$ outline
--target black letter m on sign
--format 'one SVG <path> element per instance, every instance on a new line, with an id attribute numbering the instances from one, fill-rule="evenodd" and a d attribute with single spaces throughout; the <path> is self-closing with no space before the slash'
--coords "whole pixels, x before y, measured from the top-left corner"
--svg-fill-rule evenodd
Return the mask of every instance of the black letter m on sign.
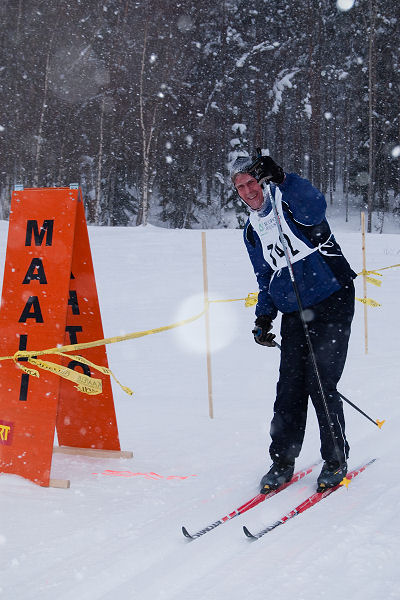
<path id="1" fill-rule="evenodd" d="M 52 241 L 54 220 L 44 220 L 39 232 L 38 224 L 36 220 L 28 220 L 27 222 L 26 237 L 25 246 L 32 246 L 32 233 L 33 233 L 35 242 L 35 246 L 41 246 L 46 233 L 46 246 L 52 246 Z"/>

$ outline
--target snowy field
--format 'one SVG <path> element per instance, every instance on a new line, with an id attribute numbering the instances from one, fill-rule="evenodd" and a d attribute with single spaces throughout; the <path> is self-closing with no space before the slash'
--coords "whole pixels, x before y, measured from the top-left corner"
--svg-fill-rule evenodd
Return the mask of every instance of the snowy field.
<path id="1" fill-rule="evenodd" d="M 357 306 L 347 365 L 338 389 L 375 419 L 387 419 L 381 431 L 346 404 L 347 433 L 351 447 L 350 468 L 354 468 L 375 457 L 377 461 L 351 483 L 348 490 L 341 489 L 305 513 L 253 543 L 246 539 L 241 528 L 245 524 L 255 530 L 274 522 L 314 491 L 319 469 L 284 492 L 190 543 L 181 535 L 182 524 L 195 532 L 235 509 L 257 493 L 259 479 L 269 466 L 268 435 L 278 370 L 279 350 L 257 347 L 251 336 L 255 308 L 246 308 L 243 301 L 211 304 L 214 420 L 208 417 L 207 376 L 204 348 L 204 319 L 174 330 L 107 347 L 110 365 L 121 382 L 135 390 L 131 398 L 118 387 L 113 387 L 122 449 L 134 451 L 133 459 L 104 459 L 59 455 L 54 456 L 52 477 L 71 480 L 70 490 L 42 488 L 14 475 L 0 475 L 0 597 L 9 600 L 258 600 L 313 600 L 345 598 L 352 600 L 400 599 L 399 550 L 399 518 L 400 344 L 399 325 L 400 267 L 382 271 L 382 287 L 368 286 L 368 295 L 383 306 L 368 309 L 369 353 L 364 352 L 364 314 L 361 302 Z M 106 337 L 168 325 L 201 312 L 203 305 L 201 232 L 147 228 L 88 228 Z M 210 299 L 238 299 L 258 289 L 241 237 L 243 232 L 236 230 L 207 231 Z M 367 265 L 370 270 L 400 263 L 400 234 L 368 234 L 367 239 Z M 315 416 L 311 408 L 306 437 L 296 468 L 306 467 L 319 458 L 319 441 Z M 338 229 L 335 234 L 356 272 L 362 270 L 361 233 Z M 0 222 L 0 273 L 4 263 L 7 223 Z M 357 296 L 362 296 L 362 280 L 356 279 Z"/>

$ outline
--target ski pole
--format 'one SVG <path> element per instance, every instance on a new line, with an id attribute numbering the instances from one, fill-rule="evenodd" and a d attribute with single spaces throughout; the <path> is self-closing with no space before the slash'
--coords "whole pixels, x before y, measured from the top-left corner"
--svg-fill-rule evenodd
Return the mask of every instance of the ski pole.
<path id="1" fill-rule="evenodd" d="M 385 421 L 386 420 L 379 421 L 378 419 L 374 420 L 370 417 L 363 411 L 357 406 L 339 392 L 338 393 L 342 400 L 346 402 L 355 409 L 361 414 L 363 415 L 369 420 L 376 425 L 381 429 Z"/>
<path id="2" fill-rule="evenodd" d="M 340 398 L 346 402 L 361 414 L 364 416 L 375 425 L 379 427 L 381 429 L 385 421 L 385 420 L 379 421 L 381 420 L 376 419 L 376 420 L 373 419 L 369 416 L 361 409 L 356 405 L 344 396 L 338 391 L 337 393 L 339 394 Z M 281 349 L 281 347 L 279 343 L 275 342 L 275 346 L 280 349 Z"/>

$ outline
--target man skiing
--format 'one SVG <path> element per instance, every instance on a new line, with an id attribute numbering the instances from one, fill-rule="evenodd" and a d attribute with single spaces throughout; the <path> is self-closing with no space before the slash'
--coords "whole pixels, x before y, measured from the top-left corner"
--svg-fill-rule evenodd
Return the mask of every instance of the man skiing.
<path id="1" fill-rule="evenodd" d="M 321 452 L 324 464 L 318 479 L 318 490 L 337 485 L 346 476 L 349 447 L 346 437 L 342 401 L 336 388 L 345 364 L 353 314 L 355 294 L 353 280 L 357 276 L 350 267 L 332 233 L 325 216 L 326 204 L 323 194 L 308 181 L 293 173 L 286 173 L 268 156 L 261 156 L 261 151 L 255 161 L 247 157 L 238 157 L 231 168 L 232 181 L 240 197 L 251 211 L 244 230 L 244 241 L 258 281 L 259 291 L 253 335 L 257 344 L 273 347 L 275 335 L 271 333 L 272 323 L 279 310 L 282 314 L 281 327 L 281 353 L 280 370 L 271 429 L 270 454 L 273 464 L 261 481 L 261 492 L 268 493 L 291 479 L 294 471 L 294 463 L 300 452 L 305 431 L 309 396 L 316 411 L 320 430 Z"/>

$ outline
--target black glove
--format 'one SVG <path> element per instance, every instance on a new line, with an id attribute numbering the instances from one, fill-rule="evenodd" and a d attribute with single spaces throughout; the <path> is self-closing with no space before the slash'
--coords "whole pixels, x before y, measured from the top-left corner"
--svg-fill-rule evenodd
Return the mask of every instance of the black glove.
<path id="1" fill-rule="evenodd" d="M 261 183 L 266 180 L 266 181 L 275 183 L 279 185 L 279 184 L 283 183 L 285 176 L 284 172 L 282 168 L 276 164 L 270 156 L 264 156 L 258 155 L 254 160 L 254 161 L 248 170 L 249 174 L 253 176 L 259 183 Z"/>
<path id="2" fill-rule="evenodd" d="M 276 334 L 269 333 L 272 328 L 272 318 L 266 315 L 256 317 L 255 326 L 251 333 L 253 333 L 255 342 L 261 345 L 270 347 L 274 347 L 275 343 L 274 339 Z"/>

